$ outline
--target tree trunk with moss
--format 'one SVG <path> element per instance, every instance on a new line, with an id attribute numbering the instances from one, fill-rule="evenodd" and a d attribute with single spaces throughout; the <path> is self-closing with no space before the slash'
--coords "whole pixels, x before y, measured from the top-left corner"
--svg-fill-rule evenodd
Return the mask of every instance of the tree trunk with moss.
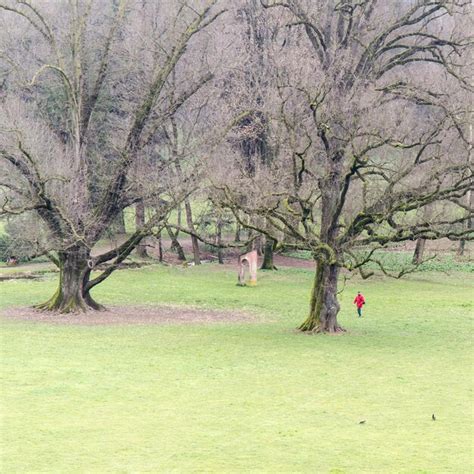
<path id="1" fill-rule="evenodd" d="M 53 296 L 46 302 L 36 306 L 36 308 L 42 310 L 57 311 L 63 313 L 67 313 L 92 310 L 100 310 L 104 308 L 101 305 L 94 301 L 89 292 L 88 286 L 91 270 L 89 266 L 90 250 L 85 247 L 76 246 L 66 251 L 58 253 L 59 275 L 59 284 L 57 289 Z"/>
<path id="2" fill-rule="evenodd" d="M 328 264 L 318 260 L 316 271 L 310 302 L 310 312 L 308 317 L 304 323 L 298 328 L 302 331 L 316 333 L 333 333 L 342 332 L 345 330 L 338 324 L 337 315 L 340 309 L 340 306 L 337 300 L 337 286 L 340 267 L 335 264 Z"/>
<path id="3" fill-rule="evenodd" d="M 309 316 L 299 328 L 301 331 L 317 333 L 335 333 L 345 331 L 338 323 L 337 317 L 340 307 L 337 298 L 337 291 L 340 268 L 338 261 L 339 252 L 337 247 L 338 227 L 338 220 L 341 209 L 338 205 L 342 189 L 340 177 L 341 175 L 339 154 L 335 153 L 332 159 L 332 172 L 320 181 L 322 191 L 321 202 L 321 213 L 320 248 L 315 256 L 316 264 L 316 272 L 310 302 L 310 309 Z"/>

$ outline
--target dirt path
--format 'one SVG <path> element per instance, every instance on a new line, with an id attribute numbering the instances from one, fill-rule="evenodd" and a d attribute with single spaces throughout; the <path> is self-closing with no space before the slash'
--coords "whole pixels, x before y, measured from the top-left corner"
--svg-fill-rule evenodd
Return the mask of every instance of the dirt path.
<path id="1" fill-rule="evenodd" d="M 92 311 L 85 313 L 62 314 L 51 312 L 42 312 L 29 308 L 12 308 L 4 310 L 0 313 L 2 319 L 10 321 L 25 321 L 63 325 L 82 325 L 86 326 L 107 325 L 151 325 L 174 324 L 207 324 L 245 322 L 249 323 L 261 321 L 259 317 L 240 311 L 199 309 L 186 307 L 158 306 L 109 306 L 106 311 Z"/>

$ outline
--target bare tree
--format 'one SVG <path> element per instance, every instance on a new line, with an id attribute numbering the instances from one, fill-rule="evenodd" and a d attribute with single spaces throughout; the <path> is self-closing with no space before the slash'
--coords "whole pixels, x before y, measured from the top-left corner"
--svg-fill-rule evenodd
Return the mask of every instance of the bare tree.
<path id="1" fill-rule="evenodd" d="M 109 276 L 149 232 L 157 232 L 165 225 L 167 214 L 195 188 L 195 181 L 189 176 L 177 182 L 169 171 L 169 160 L 161 160 L 156 135 L 165 121 L 212 79 L 208 63 L 192 64 L 188 58 L 202 46 L 197 40 L 198 33 L 208 28 L 222 12 L 215 9 L 218 0 L 184 2 L 120 1 L 100 2 L 25 2 L 12 0 L 0 3 L 0 12 L 3 29 L 1 51 L 2 69 L 6 78 L 6 93 L 1 96 L 1 168 L 2 214 L 20 214 L 32 211 L 45 230 L 44 251 L 60 269 L 59 287 L 54 296 L 38 308 L 64 312 L 102 308 L 92 298 L 90 291 Z M 99 255 L 92 255 L 92 249 L 120 212 L 142 198 L 155 203 L 156 212 L 147 223 L 116 248 Z M 179 73 L 180 81 L 171 90 L 169 79 L 174 71 Z M 107 263 L 107 267 L 91 279 L 92 272 Z"/>
<path id="2" fill-rule="evenodd" d="M 309 316 L 299 328 L 304 332 L 342 332 L 337 320 L 340 307 L 337 298 L 338 279 L 341 269 L 359 270 L 364 277 L 370 276 L 363 267 L 371 261 L 381 264 L 374 251 L 392 242 L 445 237 L 453 239 L 468 238 L 468 232 L 457 230 L 456 225 L 466 220 L 460 201 L 473 185 L 472 170 L 468 164 L 467 111 L 452 99 L 457 90 L 472 91 L 462 69 L 468 44 L 466 29 L 458 27 L 451 18 L 464 14 L 469 2 L 453 1 L 353 1 L 349 0 L 312 2 L 304 0 L 260 1 L 270 11 L 278 11 L 281 27 L 293 31 L 292 42 L 275 40 L 274 52 L 276 64 L 280 63 L 279 104 L 273 107 L 275 137 L 279 145 L 279 155 L 270 172 L 257 173 L 252 177 L 242 177 L 236 170 L 213 178 L 223 203 L 233 210 L 236 218 L 244 214 L 252 218 L 250 225 L 274 239 L 280 231 L 294 239 L 294 246 L 310 250 L 317 264 Z M 415 211 L 441 202 L 446 204 L 449 214 L 426 221 Z M 420 109 L 424 110 L 425 120 L 419 121 Z M 268 227 L 260 225 L 263 217 Z"/>
<path id="3" fill-rule="evenodd" d="M 184 173 L 183 166 L 185 166 L 186 158 L 186 150 L 191 138 L 192 133 L 185 133 L 180 136 L 177 119 L 177 117 L 172 116 L 169 121 L 169 127 L 164 127 L 164 133 L 167 139 L 167 143 L 170 149 L 170 153 L 172 157 L 177 178 L 180 180 L 184 180 Z M 191 203 L 189 198 L 184 199 L 184 207 L 187 227 L 194 233 L 195 231 Z M 199 243 L 197 237 L 191 233 L 191 238 L 193 253 L 193 260 L 195 265 L 201 265 L 200 256 Z M 182 125 L 181 129 L 184 133 L 187 128 Z M 180 254 L 184 255 L 182 248 Z M 190 130 L 194 130 L 192 126 Z"/>
<path id="4" fill-rule="evenodd" d="M 467 219 L 466 218 L 465 225 L 466 230 L 469 234 L 474 232 L 474 220 L 472 216 L 472 209 L 474 209 L 474 196 L 472 188 L 467 191 L 465 207 Z M 473 134 L 473 129 L 472 110 L 471 112 L 471 118 L 469 121 L 469 153 L 467 159 L 469 165 L 472 158 Z M 457 254 L 463 256 L 465 251 L 466 243 L 466 239 L 461 239 L 459 243 Z"/>

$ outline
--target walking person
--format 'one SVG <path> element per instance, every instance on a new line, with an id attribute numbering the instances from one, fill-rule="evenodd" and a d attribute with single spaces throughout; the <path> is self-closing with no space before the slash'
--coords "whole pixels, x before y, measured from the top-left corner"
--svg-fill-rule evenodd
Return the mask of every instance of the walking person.
<path id="1" fill-rule="evenodd" d="M 361 292 L 358 292 L 357 296 L 355 298 L 353 303 L 356 304 L 357 308 L 358 317 L 362 317 L 362 308 L 365 303 L 365 299 Z"/>

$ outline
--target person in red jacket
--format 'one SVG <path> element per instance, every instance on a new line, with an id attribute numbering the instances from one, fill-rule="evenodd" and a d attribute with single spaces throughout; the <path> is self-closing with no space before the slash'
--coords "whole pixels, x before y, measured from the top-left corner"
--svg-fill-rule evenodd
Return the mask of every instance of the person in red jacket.
<path id="1" fill-rule="evenodd" d="M 362 315 L 362 307 L 365 303 L 365 299 L 363 295 L 359 292 L 355 298 L 353 303 L 356 304 L 357 308 L 358 317 L 361 317 Z"/>

